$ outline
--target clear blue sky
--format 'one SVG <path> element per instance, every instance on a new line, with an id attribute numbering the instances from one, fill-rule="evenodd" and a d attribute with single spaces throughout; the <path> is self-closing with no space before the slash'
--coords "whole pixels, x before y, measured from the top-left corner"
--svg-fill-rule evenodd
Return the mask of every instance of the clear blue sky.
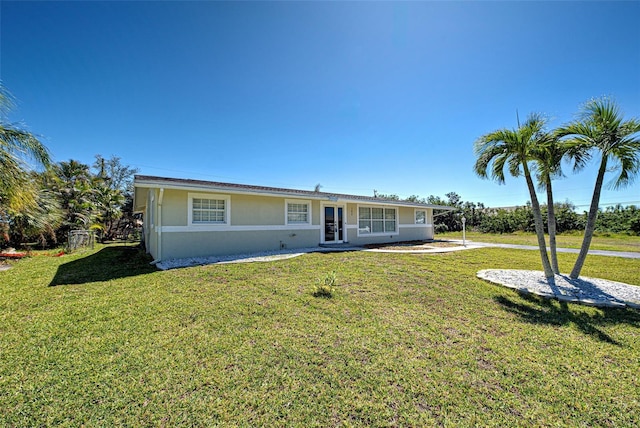
<path id="1" fill-rule="evenodd" d="M 523 179 L 511 179 L 503 187 L 473 175 L 473 140 L 488 131 L 516 125 L 516 108 L 522 118 L 532 111 L 548 114 L 554 127 L 572 119 L 581 104 L 593 96 L 614 96 L 627 117 L 640 117 L 640 2 L 241 2 L 1 2 L 0 78 L 18 100 L 18 108 L 9 119 L 26 123 L 31 131 L 41 135 L 57 161 L 73 159 L 92 164 L 95 154 L 120 156 L 125 164 L 138 167 L 145 174 L 310 189 L 320 182 L 324 191 L 370 195 L 374 192 L 427 196 L 456 191 L 465 200 L 483 202 L 490 206 L 522 205 L 529 199 Z M 556 181 L 556 200 L 569 199 L 582 209 L 589 203 L 596 168 Z M 622 192 L 605 191 L 601 202 L 640 203 L 640 182 Z"/>

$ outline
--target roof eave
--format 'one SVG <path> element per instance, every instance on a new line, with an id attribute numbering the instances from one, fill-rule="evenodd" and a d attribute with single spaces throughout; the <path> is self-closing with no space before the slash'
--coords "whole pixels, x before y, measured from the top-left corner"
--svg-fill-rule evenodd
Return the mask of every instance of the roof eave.
<path id="1" fill-rule="evenodd" d="M 344 202 L 393 206 L 454 210 L 454 207 L 436 205 L 405 201 L 378 199 L 379 198 L 361 196 L 308 191 L 291 189 L 284 189 L 255 186 L 247 186 L 238 184 L 211 182 L 198 180 L 176 179 L 162 177 L 144 176 L 134 176 L 134 188 L 159 188 L 200 192 L 205 191 L 225 192 L 235 194 L 274 196 L 337 202 Z"/>

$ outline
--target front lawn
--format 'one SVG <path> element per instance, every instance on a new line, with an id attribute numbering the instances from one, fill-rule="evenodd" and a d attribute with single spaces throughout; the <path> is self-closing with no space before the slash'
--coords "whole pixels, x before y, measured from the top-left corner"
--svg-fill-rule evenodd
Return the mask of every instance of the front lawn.
<path id="1" fill-rule="evenodd" d="M 488 268 L 540 269 L 537 252 L 489 248 L 441 254 L 406 254 L 359 252 L 316 254 L 267 263 L 213 265 L 160 272 L 147 265 L 150 260 L 129 246 L 98 246 L 94 251 L 57 257 L 32 257 L 13 263 L 13 268 L 0 275 L 0 426 L 225 425 L 252 426 L 637 426 L 640 422 L 640 311 L 628 309 L 597 309 L 526 296 L 476 279 L 475 272 Z M 640 260 L 589 256 L 583 274 L 640 285 Z M 332 298 L 313 297 L 312 290 L 318 279 L 335 270 L 337 287 Z M 576 255 L 559 254 L 562 270 L 569 270 Z"/>

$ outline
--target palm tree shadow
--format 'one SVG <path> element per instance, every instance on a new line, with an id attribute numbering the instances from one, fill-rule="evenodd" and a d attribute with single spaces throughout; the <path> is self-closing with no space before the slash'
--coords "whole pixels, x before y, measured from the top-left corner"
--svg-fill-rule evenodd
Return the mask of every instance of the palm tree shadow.
<path id="1" fill-rule="evenodd" d="M 584 311 L 574 311 L 566 302 L 553 300 L 530 294 L 520 294 L 527 303 L 520 303 L 504 296 L 499 296 L 493 299 L 508 311 L 519 316 L 523 321 L 534 324 L 543 324 L 555 326 L 567 326 L 572 324 L 585 334 L 600 341 L 620 346 L 619 342 L 602 330 L 604 326 L 623 323 L 636 327 L 640 327 L 640 312 L 636 310 L 627 308 L 600 308 L 599 313 L 591 314 Z"/>
<path id="2" fill-rule="evenodd" d="M 110 246 L 88 256 L 68 262 L 59 266 L 57 271 L 49 286 L 81 284 L 107 281 L 127 277 L 141 275 L 157 271 L 155 267 L 149 264 L 150 258 L 139 248 L 128 246 Z"/>

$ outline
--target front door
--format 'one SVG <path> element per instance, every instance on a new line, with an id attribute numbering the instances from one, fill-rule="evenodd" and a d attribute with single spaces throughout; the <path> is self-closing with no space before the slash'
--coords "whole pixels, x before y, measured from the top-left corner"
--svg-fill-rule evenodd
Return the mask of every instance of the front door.
<path id="1" fill-rule="evenodd" d="M 333 206 L 324 206 L 324 243 L 338 243 L 343 242 L 343 207 Z"/>

